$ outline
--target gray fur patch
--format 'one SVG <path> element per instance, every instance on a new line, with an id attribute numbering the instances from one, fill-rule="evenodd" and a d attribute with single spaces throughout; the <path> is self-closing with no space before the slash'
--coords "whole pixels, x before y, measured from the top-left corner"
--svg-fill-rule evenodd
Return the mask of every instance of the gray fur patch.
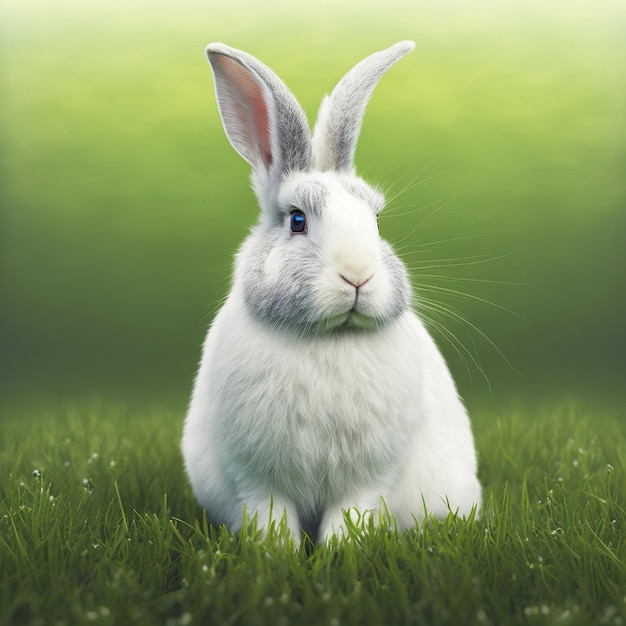
<path id="1" fill-rule="evenodd" d="M 310 169 L 312 160 L 310 136 L 310 130 L 306 116 L 295 97 L 280 78 L 268 67 L 251 55 L 239 52 L 235 59 L 245 67 L 249 68 L 262 82 L 270 93 L 273 101 L 273 105 L 269 112 L 270 131 L 273 151 L 278 153 L 272 155 L 277 158 L 271 169 L 271 176 L 277 184 L 286 173 L 294 171 L 305 171 Z"/>
<path id="2" fill-rule="evenodd" d="M 320 170 L 353 171 L 354 155 L 366 107 L 376 85 L 385 72 L 412 48 L 397 44 L 386 50 L 372 54 L 353 67 L 338 83 L 329 97 L 323 101 L 313 137 L 314 155 L 316 165 Z"/>
<path id="3" fill-rule="evenodd" d="M 369 185 L 360 179 L 355 177 L 346 178 L 341 180 L 341 184 L 345 191 L 362 200 L 376 212 L 374 213 L 379 213 L 385 207 L 385 200 L 383 195 L 375 190 Z"/>
<path id="4" fill-rule="evenodd" d="M 272 234 L 265 232 L 264 239 L 255 251 L 251 265 L 245 269 L 244 296 L 247 307 L 258 319 L 279 329 L 288 327 L 304 330 L 318 322 L 315 318 L 314 283 L 321 270 L 321 264 L 310 243 L 305 236 L 297 238 L 293 245 L 286 245 L 285 237 L 291 237 L 290 233 L 286 234 L 281 229 Z M 284 253 L 283 263 L 277 276 L 270 278 L 265 271 L 265 265 L 269 254 L 276 247 L 280 248 Z"/>
<path id="5" fill-rule="evenodd" d="M 397 256 L 390 245 L 386 241 L 382 240 L 382 250 L 383 260 L 385 264 L 390 271 L 393 293 L 391 306 L 387 313 L 389 320 L 395 319 L 401 315 L 409 309 L 411 304 L 412 292 L 407 270 L 405 265 Z"/>
<path id="6" fill-rule="evenodd" d="M 279 168 L 271 173 L 275 182 L 279 183 L 286 174 L 296 171 L 307 171 L 311 168 L 312 158 L 310 131 L 306 117 L 295 97 L 283 83 L 272 85 L 276 108 L 276 142 L 281 154 Z"/>
<path id="7" fill-rule="evenodd" d="M 328 190 L 322 183 L 311 181 L 299 185 L 295 191 L 293 203 L 295 207 L 300 209 L 307 213 L 309 213 L 320 216 L 330 194 Z"/>

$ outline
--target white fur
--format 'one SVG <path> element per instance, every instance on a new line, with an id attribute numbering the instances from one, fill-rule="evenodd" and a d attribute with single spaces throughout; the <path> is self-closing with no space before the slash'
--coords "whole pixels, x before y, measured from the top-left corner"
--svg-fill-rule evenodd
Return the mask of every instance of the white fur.
<path id="1" fill-rule="evenodd" d="M 381 495 L 400 528 L 407 528 L 424 515 L 424 504 L 429 512 L 444 517 L 450 508 L 465 516 L 480 499 L 480 487 L 476 478 L 476 462 L 469 423 L 443 359 L 418 318 L 411 311 L 384 331 L 371 336 L 329 335 L 294 342 L 293 338 L 267 328 L 247 316 L 238 293 L 234 291 L 216 318 L 205 343 L 203 357 L 185 427 L 183 445 L 187 469 L 196 496 L 217 522 L 225 522 L 234 530 L 240 529 L 245 505 L 249 516 L 259 512 L 261 523 L 267 523 L 272 496 L 276 520 L 287 510 L 287 522 L 297 538 L 299 533 L 297 512 L 324 511 L 320 535 L 326 537 L 339 530 L 343 508 L 378 509 Z"/>
<path id="2" fill-rule="evenodd" d="M 211 521 L 240 530 L 245 509 L 263 525 L 284 515 L 296 542 L 303 524 L 318 519 L 320 538 L 343 532 L 343 511 L 354 508 L 362 512 L 378 512 L 382 499 L 400 529 L 411 527 L 426 511 L 443 517 L 451 510 L 466 515 L 481 502 L 481 490 L 476 475 L 476 458 L 469 420 L 444 360 L 419 318 L 406 305 L 409 289 L 404 268 L 377 233 L 376 216 L 384 200 L 346 167 L 346 154 L 353 152 L 359 128 L 344 107 L 355 106 L 354 117 L 362 116 L 367 99 L 384 70 L 412 48 L 405 43 L 373 55 L 355 67 L 325 102 L 317 143 L 338 142 L 299 157 L 287 149 L 291 132 L 276 115 L 282 109 L 306 148 L 303 114 L 278 78 L 255 58 L 220 44 L 207 48 L 214 71 L 221 114 L 231 143 L 251 164 L 263 215 L 237 254 L 233 288 L 207 334 L 181 443 L 187 472 L 198 501 L 207 509 Z M 305 235 L 290 232 L 289 212 L 304 207 L 309 230 Z M 342 131 L 341 120 L 350 120 L 349 142 Z M 289 306 L 302 306 L 302 311 L 290 317 Z M 315 169 L 323 155 L 324 167 Z"/>

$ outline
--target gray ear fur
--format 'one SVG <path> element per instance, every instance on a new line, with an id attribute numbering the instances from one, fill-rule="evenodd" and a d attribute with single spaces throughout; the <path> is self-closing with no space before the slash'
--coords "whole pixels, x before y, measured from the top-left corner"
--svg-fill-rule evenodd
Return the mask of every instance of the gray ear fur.
<path id="1" fill-rule="evenodd" d="M 286 172 L 308 170 L 311 166 L 311 150 L 310 131 L 305 114 L 293 95 L 277 75 L 253 56 L 220 43 L 212 43 L 207 46 L 206 53 L 214 74 L 215 88 L 220 114 L 226 135 L 235 150 L 252 165 L 255 176 L 264 180 L 266 175 L 275 186 Z"/>
<path id="2" fill-rule="evenodd" d="M 387 49 L 370 55 L 359 63 L 342 78 L 330 95 L 325 97 L 320 108 L 312 139 L 314 165 L 316 169 L 323 171 L 332 170 L 353 172 L 354 155 L 366 106 L 376 85 L 384 73 L 396 62 L 414 48 L 415 44 L 411 41 L 402 41 Z"/>

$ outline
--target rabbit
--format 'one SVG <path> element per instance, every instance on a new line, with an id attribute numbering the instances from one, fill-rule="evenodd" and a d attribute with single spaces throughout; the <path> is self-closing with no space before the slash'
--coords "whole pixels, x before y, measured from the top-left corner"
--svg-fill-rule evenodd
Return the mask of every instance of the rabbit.
<path id="1" fill-rule="evenodd" d="M 406 267 L 379 233 L 377 216 L 386 203 L 382 194 L 355 175 L 354 155 L 365 107 L 378 81 L 391 66 L 415 47 L 412 41 L 403 41 L 365 58 L 342 78 L 330 95 L 324 98 L 312 133 L 299 103 L 281 80 L 254 56 L 217 42 L 205 49 L 213 73 L 220 116 L 229 143 L 252 166 L 251 183 L 260 205 L 260 217 L 236 255 L 231 291 L 208 330 L 184 426 L 182 448 L 186 472 L 198 502 L 206 509 L 209 520 L 237 532 L 255 515 L 261 528 L 282 520 L 296 545 L 307 535 L 317 542 L 347 535 L 345 514 L 352 516 L 392 516 L 398 529 L 412 528 L 427 515 L 445 517 L 450 511 L 467 516 L 481 507 L 481 493 L 471 424 L 444 359 L 412 306 L 412 292 Z"/>

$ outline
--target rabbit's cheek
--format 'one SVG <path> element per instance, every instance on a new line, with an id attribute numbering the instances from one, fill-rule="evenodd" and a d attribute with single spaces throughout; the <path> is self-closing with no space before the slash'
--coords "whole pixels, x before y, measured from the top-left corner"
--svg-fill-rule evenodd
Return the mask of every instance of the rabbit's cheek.
<path id="1" fill-rule="evenodd" d="M 391 286 L 384 270 L 379 268 L 379 271 L 364 285 L 359 289 L 359 293 L 355 307 L 356 311 L 364 315 L 381 318 L 385 317 L 393 298 Z"/>
<path id="2" fill-rule="evenodd" d="M 283 254 L 279 248 L 273 248 L 266 256 L 263 269 L 266 280 L 270 283 L 274 283 L 279 280 L 284 264 Z"/>
<path id="3" fill-rule="evenodd" d="M 356 296 L 355 288 L 348 283 L 337 274 L 334 268 L 325 265 L 321 275 L 317 282 L 317 295 L 315 299 L 320 308 L 320 312 L 323 317 L 330 317 L 346 313 L 352 309 L 354 305 Z"/>

